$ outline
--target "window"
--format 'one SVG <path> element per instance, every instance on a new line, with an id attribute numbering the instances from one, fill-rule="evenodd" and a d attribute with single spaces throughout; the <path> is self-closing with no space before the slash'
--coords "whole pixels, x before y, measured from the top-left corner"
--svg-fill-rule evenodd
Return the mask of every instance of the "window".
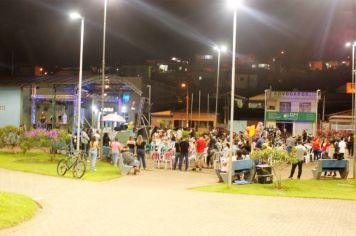
<path id="1" fill-rule="evenodd" d="M 280 102 L 280 112 L 291 112 L 291 102 Z"/>
<path id="2" fill-rule="evenodd" d="M 300 103 L 299 106 L 299 111 L 302 112 L 311 112 L 311 103 Z"/>
<path id="3" fill-rule="evenodd" d="M 163 73 L 168 71 L 168 65 L 164 65 L 162 64 L 158 66 L 160 67 L 159 68 L 160 72 L 164 72 Z"/>
<path id="4" fill-rule="evenodd" d="M 264 104 L 260 102 L 249 102 L 248 104 L 248 108 L 253 109 L 262 109 L 264 106 Z"/>
<path id="5" fill-rule="evenodd" d="M 243 108 L 243 100 L 241 99 L 235 99 L 235 102 L 238 108 Z"/>

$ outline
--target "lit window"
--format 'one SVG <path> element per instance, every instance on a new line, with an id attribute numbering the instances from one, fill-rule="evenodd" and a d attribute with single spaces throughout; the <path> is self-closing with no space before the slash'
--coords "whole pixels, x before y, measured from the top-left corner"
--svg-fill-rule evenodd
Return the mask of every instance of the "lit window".
<path id="1" fill-rule="evenodd" d="M 248 104 L 248 108 L 253 109 L 259 109 L 263 108 L 263 103 L 259 102 L 249 102 Z"/>
<path id="2" fill-rule="evenodd" d="M 299 111 L 302 112 L 311 112 L 311 103 L 300 103 L 299 106 Z"/>
<path id="3" fill-rule="evenodd" d="M 280 112 L 291 112 L 291 102 L 280 102 Z"/>
<path id="4" fill-rule="evenodd" d="M 159 68 L 160 72 L 167 72 L 168 70 L 168 65 L 164 65 L 163 64 L 159 65 Z"/>
<path id="5" fill-rule="evenodd" d="M 269 64 L 258 64 L 258 68 L 267 69 L 271 68 L 270 67 Z"/>

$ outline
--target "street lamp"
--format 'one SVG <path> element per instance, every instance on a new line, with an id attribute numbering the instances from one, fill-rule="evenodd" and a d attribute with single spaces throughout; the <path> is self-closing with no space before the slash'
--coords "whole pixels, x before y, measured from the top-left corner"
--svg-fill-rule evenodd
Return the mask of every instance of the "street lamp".
<path id="1" fill-rule="evenodd" d="M 105 62 L 106 42 L 106 29 L 107 9 L 107 0 L 104 0 L 104 9 L 103 28 L 103 41 L 102 60 L 102 81 L 101 100 L 101 110 L 103 115 L 101 117 L 101 141 L 100 155 L 102 158 L 103 150 L 103 135 L 104 127 L 103 121 L 104 111 L 104 107 L 105 87 Z"/>
<path id="2" fill-rule="evenodd" d="M 237 17 L 237 13 L 238 7 L 242 4 L 242 0 L 227 0 L 228 5 L 232 10 L 233 8 L 233 38 L 232 59 L 232 64 L 231 85 L 231 92 L 230 113 L 230 152 L 229 161 L 228 180 L 228 184 L 230 187 L 232 180 L 232 171 L 231 165 L 232 167 L 233 143 L 233 129 L 234 111 L 235 89 L 235 76 L 236 44 L 236 33 Z"/>
<path id="3" fill-rule="evenodd" d="M 77 12 L 73 12 L 69 15 L 71 19 L 75 20 L 80 19 L 81 21 L 81 29 L 80 48 L 80 57 L 79 74 L 78 93 L 78 102 L 77 107 L 78 105 L 77 112 L 77 142 L 76 149 L 78 154 L 79 154 L 80 148 L 80 130 L 81 110 L 81 103 L 82 83 L 82 71 L 83 57 L 83 53 L 84 33 L 84 17 L 83 17 Z"/>
<path id="4" fill-rule="evenodd" d="M 217 71 L 217 75 L 216 96 L 215 113 L 215 119 L 216 117 L 215 126 L 216 126 L 218 121 L 217 116 L 218 118 L 218 102 L 219 90 L 219 86 L 220 68 L 220 62 L 221 52 L 225 52 L 227 48 L 225 47 L 227 46 L 215 46 L 214 49 L 215 50 L 218 52 L 218 58 Z"/>
<path id="5" fill-rule="evenodd" d="M 189 125 L 189 100 L 188 85 L 186 83 L 182 83 L 181 86 L 181 88 L 186 88 L 186 124 L 188 128 Z"/>
<path id="6" fill-rule="evenodd" d="M 356 105 L 355 86 L 355 72 L 356 74 L 355 65 L 355 55 L 356 41 L 352 42 L 347 42 L 345 46 L 348 47 L 352 47 L 352 87 L 351 85 L 352 91 L 351 89 L 352 95 L 352 123 L 353 133 L 354 139 L 355 141 L 356 122 L 355 124 L 356 116 L 355 118 L 356 112 Z M 354 161 L 353 168 L 353 178 L 356 179 L 356 152 L 354 151 L 353 156 Z M 356 146 L 356 144 L 354 140 L 354 150 L 355 150 Z"/>

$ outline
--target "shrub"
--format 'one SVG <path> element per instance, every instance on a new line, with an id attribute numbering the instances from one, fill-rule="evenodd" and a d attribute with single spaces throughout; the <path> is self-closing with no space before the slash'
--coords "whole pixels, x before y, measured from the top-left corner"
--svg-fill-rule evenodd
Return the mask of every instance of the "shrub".
<path id="1" fill-rule="evenodd" d="M 298 159 L 295 154 L 295 147 L 290 154 L 285 150 L 284 149 L 276 148 L 266 148 L 268 149 L 264 149 L 252 152 L 250 155 L 251 159 L 259 160 L 260 161 L 264 163 L 269 163 L 272 167 L 273 173 L 275 176 L 276 182 L 275 184 L 276 188 L 281 189 L 282 187 L 282 171 L 284 166 L 282 165 L 286 164 L 298 162 Z"/>
<path id="2" fill-rule="evenodd" d="M 70 141 L 70 137 L 66 130 L 53 130 L 47 131 L 44 129 L 35 129 L 28 131 L 24 132 L 23 129 L 12 126 L 6 126 L 1 128 L 0 129 L 0 148 L 8 147 L 15 151 L 15 148 L 20 148 L 23 153 L 25 153 L 32 148 L 40 148 L 46 151 L 50 150 L 54 154 L 60 149 L 66 149 Z"/>
<path id="3" fill-rule="evenodd" d="M 22 133 L 21 129 L 18 128 L 13 126 L 6 126 L 2 128 L 0 128 L 0 148 L 7 147 L 11 148 L 13 151 L 15 147 L 19 145 L 20 141 L 20 136 Z"/>

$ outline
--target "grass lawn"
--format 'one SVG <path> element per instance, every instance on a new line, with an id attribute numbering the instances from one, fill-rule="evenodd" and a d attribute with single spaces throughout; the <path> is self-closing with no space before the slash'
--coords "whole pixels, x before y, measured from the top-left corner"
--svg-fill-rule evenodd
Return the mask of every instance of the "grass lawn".
<path id="1" fill-rule="evenodd" d="M 29 219 L 33 217 L 36 212 L 38 205 L 31 199 L 25 196 L 18 194 L 10 193 L 6 193 L 2 192 L 0 195 L 0 229 L 16 225 L 19 223 Z"/>
<path id="2" fill-rule="evenodd" d="M 41 152 L 29 152 L 25 154 L 20 153 L 14 154 L 10 152 L 0 151 L 0 168 L 34 173 L 53 176 L 57 176 L 57 166 L 59 159 L 66 158 L 65 156 L 57 155 L 54 161 L 50 161 L 50 154 Z M 96 166 L 97 172 L 90 172 L 90 163 L 87 163 L 87 170 L 85 174 L 82 179 L 86 180 L 95 181 L 104 181 L 113 179 L 118 178 L 120 174 L 117 168 L 106 162 L 97 161 Z M 72 172 L 68 171 L 65 176 L 72 178 Z"/>
<path id="3" fill-rule="evenodd" d="M 356 200 L 356 180 L 284 180 L 283 183 L 283 189 L 279 190 L 275 188 L 273 184 L 260 184 L 238 185 L 232 185 L 230 189 L 226 184 L 218 184 L 193 188 L 195 190 L 210 192 L 215 192 L 237 194 L 242 194 L 266 196 L 291 197 L 310 198 L 333 199 Z"/>

